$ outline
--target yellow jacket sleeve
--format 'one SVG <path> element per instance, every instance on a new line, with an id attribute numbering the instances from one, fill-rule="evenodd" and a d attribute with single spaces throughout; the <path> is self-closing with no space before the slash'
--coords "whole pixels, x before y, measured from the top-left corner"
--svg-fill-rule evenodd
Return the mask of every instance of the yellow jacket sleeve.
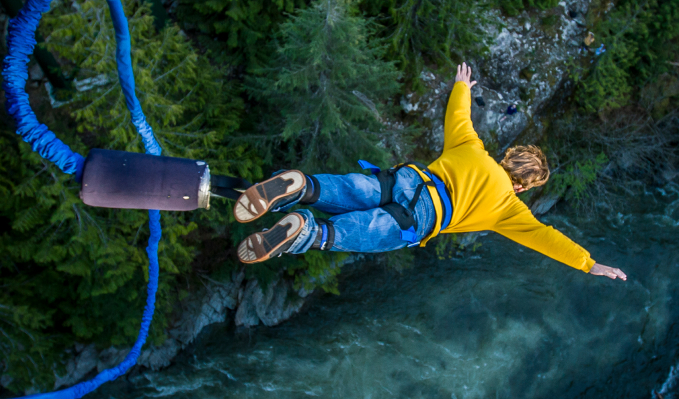
<path id="1" fill-rule="evenodd" d="M 516 242 L 552 258 L 567 265 L 585 272 L 589 272 L 595 262 L 590 256 L 589 252 L 552 227 L 544 225 L 535 218 L 528 207 L 515 196 L 514 200 L 510 200 L 511 204 L 503 219 L 498 222 L 493 230 L 498 233 Z"/>
<path id="2" fill-rule="evenodd" d="M 483 149 L 483 144 L 474 129 L 471 119 L 471 95 L 469 87 L 463 82 L 456 82 L 450 96 L 445 116 L 444 135 L 444 146 L 443 151 L 445 151 L 466 143 L 472 143 L 480 145 Z"/>

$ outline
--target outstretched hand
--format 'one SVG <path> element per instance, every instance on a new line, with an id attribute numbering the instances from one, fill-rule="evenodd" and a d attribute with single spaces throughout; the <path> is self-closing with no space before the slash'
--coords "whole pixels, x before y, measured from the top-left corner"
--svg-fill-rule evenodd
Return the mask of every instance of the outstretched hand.
<path id="1" fill-rule="evenodd" d="M 457 70 L 457 74 L 455 79 L 455 83 L 461 81 L 467 84 L 470 89 L 478 82 L 474 81 L 471 81 L 471 72 L 472 74 L 471 68 L 467 66 L 465 61 L 462 65 L 458 65 Z"/>
<path id="2" fill-rule="evenodd" d="M 604 276 L 608 277 L 612 279 L 621 278 L 624 282 L 627 278 L 626 274 L 621 271 L 620 269 L 607 266 L 601 264 L 595 263 L 589 272 L 590 274 L 595 275 Z"/>

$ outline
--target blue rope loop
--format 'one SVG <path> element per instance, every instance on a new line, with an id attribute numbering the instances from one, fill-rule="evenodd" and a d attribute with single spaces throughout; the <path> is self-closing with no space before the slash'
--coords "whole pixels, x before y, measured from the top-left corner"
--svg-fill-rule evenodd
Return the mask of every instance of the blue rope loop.
<path id="1" fill-rule="evenodd" d="M 36 43 L 35 32 L 43 12 L 49 11 L 50 0 L 27 0 L 18 15 L 10 21 L 8 44 L 8 54 L 4 61 L 3 76 L 4 80 L 3 87 L 7 96 L 6 106 L 9 114 L 14 118 L 17 129 L 23 140 L 31 144 L 34 151 L 38 152 L 42 157 L 53 162 L 65 173 L 81 175 L 84 159 L 80 154 L 75 153 L 44 125 L 39 123 L 29 104 L 25 87 L 28 76 L 27 63 Z M 160 214 L 159 210 L 149 210 L 149 220 L 150 236 L 146 250 L 149 258 L 149 280 L 147 288 L 147 299 L 137 340 L 124 360 L 118 366 L 103 371 L 91 380 L 86 381 L 69 388 L 51 393 L 31 395 L 27 398 L 41 398 L 74 399 L 79 398 L 93 391 L 104 383 L 111 381 L 124 374 L 136 363 L 147 337 L 154 313 L 159 271 L 158 256 L 158 244 L 161 237 Z M 134 126 L 141 136 L 147 153 L 154 155 L 161 155 L 161 149 L 154 137 L 152 129 L 147 123 L 136 95 L 130 52 L 131 43 L 127 21 L 120 0 L 107 0 L 110 9 L 116 35 L 116 56 L 119 79 Z"/>
<path id="2" fill-rule="evenodd" d="M 39 123 L 30 106 L 25 88 L 28 77 L 27 64 L 36 44 L 35 34 L 42 12 L 49 10 L 49 0 L 28 0 L 18 15 L 10 21 L 8 39 L 8 54 L 3 63 L 3 87 L 6 97 L 6 108 L 8 112 L 14 119 L 17 131 L 24 141 L 30 143 L 34 152 L 38 152 L 43 158 L 55 163 L 64 173 L 73 174 L 81 170 L 85 160 L 81 155 L 74 152 L 51 132 L 46 125 Z"/>

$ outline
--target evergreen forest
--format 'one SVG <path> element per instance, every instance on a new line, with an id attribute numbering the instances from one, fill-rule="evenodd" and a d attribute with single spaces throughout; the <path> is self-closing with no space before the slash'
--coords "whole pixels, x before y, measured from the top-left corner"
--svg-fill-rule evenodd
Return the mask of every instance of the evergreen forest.
<path id="1" fill-rule="evenodd" d="M 535 111 L 513 144 L 538 144 L 546 150 L 553 171 L 549 184 L 522 197 L 530 205 L 550 198 L 585 212 L 618 205 L 637 187 L 657 184 L 676 178 L 679 152 L 679 0 L 594 0 L 564 4 L 546 0 L 123 0 L 132 38 L 132 57 L 140 103 L 165 155 L 208 161 L 212 173 L 261 181 L 277 170 L 295 168 L 311 173 L 360 173 L 356 160 L 365 159 L 384 168 L 409 159 L 429 163 L 439 156 L 431 145 L 432 121 L 403 108 L 408 99 L 423 98 L 434 89 L 428 83 L 434 75 L 446 99 L 452 88 L 457 64 L 467 60 L 481 86 L 492 88 L 499 72 L 486 68 L 508 19 L 558 37 L 557 27 L 576 19 L 580 30 L 563 64 L 563 78 L 552 83 L 558 94 Z M 40 157 L 16 135 L 13 122 L 3 110 L 0 125 L 0 221 L 0 373 L 6 395 L 22 393 L 29 388 L 52 391 L 56 374 L 63 373 L 73 343 L 123 347 L 133 344 L 146 298 L 148 219 L 146 211 L 91 208 L 79 201 L 79 184 Z M 105 0 L 53 0 L 39 27 L 40 37 L 27 90 L 38 119 L 81 155 L 94 148 L 143 152 L 143 145 L 132 125 L 116 74 L 114 32 Z M 251 232 L 272 225 L 279 217 L 269 214 L 251 226 L 235 223 L 230 200 L 212 198 L 210 211 L 162 212 L 163 237 L 160 243 L 160 283 L 149 343 L 159 345 L 182 310 L 182 301 L 209 279 L 219 281 L 244 268 L 236 255 L 236 245 Z M 341 295 L 337 281 L 347 254 L 310 252 L 300 256 L 286 256 L 245 268 L 245 279 L 256 279 L 262 287 L 283 275 L 296 289 Z M 455 235 L 437 238 L 426 250 L 440 257 L 462 256 L 474 248 L 474 239 Z M 414 260 L 412 251 L 375 255 L 376 261 L 398 270 Z M 492 130 L 480 133 L 491 156 L 501 157 L 506 147 Z M 1 0 L 4 35 L 22 0 Z M 528 63 L 503 72 L 530 81 L 533 67 Z M 597 37 L 594 47 L 578 53 L 579 39 L 589 30 Z M 532 102 L 534 93 L 516 88 L 520 95 L 519 112 Z M 606 51 L 595 56 L 594 49 L 603 43 Z M 6 40 L 1 40 L 0 53 L 6 54 Z"/>

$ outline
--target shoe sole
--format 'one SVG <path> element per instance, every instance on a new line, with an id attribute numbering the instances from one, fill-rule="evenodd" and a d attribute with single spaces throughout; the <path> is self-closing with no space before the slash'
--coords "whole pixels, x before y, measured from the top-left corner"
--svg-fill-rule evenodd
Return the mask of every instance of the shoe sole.
<path id="1" fill-rule="evenodd" d="M 243 223 L 254 221 L 262 216 L 280 199 L 297 193 L 305 187 L 306 183 L 306 179 L 303 173 L 297 170 L 290 170 L 282 173 L 249 188 L 238 198 L 233 210 L 234 216 L 238 222 Z M 259 211 L 253 202 L 256 200 L 263 209 Z"/>
<path id="2" fill-rule="evenodd" d="M 241 262 L 248 264 L 262 262 L 278 255 L 283 252 L 283 246 L 295 240 L 301 231 L 305 223 L 304 218 L 300 215 L 296 213 L 291 213 L 283 218 L 270 229 L 265 231 L 252 234 L 240 243 L 238 247 L 238 256 Z"/>

